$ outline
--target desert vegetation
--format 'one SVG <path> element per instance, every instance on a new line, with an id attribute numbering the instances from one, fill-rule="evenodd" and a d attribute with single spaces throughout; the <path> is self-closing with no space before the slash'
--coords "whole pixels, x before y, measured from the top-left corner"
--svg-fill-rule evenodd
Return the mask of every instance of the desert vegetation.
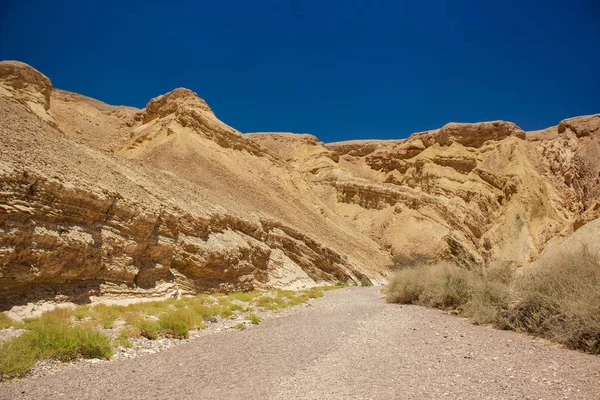
<path id="1" fill-rule="evenodd" d="M 491 265 L 482 272 L 471 271 L 449 264 L 403 266 L 396 271 L 386 290 L 386 297 L 389 302 L 405 304 L 415 304 L 448 310 L 471 319 L 475 324 L 491 324 L 499 328 L 525 332 L 552 340 L 571 348 L 600 355 L 600 256 L 583 247 L 558 252 L 533 266 L 516 271 L 509 265 Z"/>
<path id="2" fill-rule="evenodd" d="M 262 321 L 261 312 L 277 311 L 304 303 L 313 298 L 322 297 L 323 291 L 334 287 L 319 287 L 300 291 L 282 290 L 238 292 L 226 294 L 203 294 L 159 301 L 142 302 L 126 305 L 82 305 L 75 307 L 60 307 L 44 313 L 39 317 L 15 321 L 10 319 L 6 313 L 0 313 L 0 329 L 17 328 L 22 333 L 0 344 L 0 380 L 23 376 L 40 360 L 51 359 L 67 362 L 78 358 L 99 359 L 110 359 L 116 347 L 132 348 L 135 340 L 156 340 L 161 338 L 184 339 L 189 337 L 190 331 L 204 329 L 210 324 L 221 320 L 242 321 L 230 327 L 243 330 Z"/>

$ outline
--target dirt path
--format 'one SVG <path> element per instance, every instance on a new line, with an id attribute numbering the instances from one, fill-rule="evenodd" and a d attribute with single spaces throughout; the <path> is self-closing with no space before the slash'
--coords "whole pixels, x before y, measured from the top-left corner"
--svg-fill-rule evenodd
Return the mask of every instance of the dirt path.
<path id="1" fill-rule="evenodd" d="M 164 352 L 122 361 L 85 365 L 42 378 L 25 380 L 0 385 L 0 399 L 179 399 L 438 399 L 444 397 L 454 399 L 600 399 L 600 358 L 563 349 L 528 336 L 471 325 L 463 320 L 437 311 L 414 306 L 387 305 L 379 296 L 378 288 L 353 288 L 329 292 L 312 306 L 283 317 L 267 321 L 247 331 L 230 331 L 207 336 Z"/>

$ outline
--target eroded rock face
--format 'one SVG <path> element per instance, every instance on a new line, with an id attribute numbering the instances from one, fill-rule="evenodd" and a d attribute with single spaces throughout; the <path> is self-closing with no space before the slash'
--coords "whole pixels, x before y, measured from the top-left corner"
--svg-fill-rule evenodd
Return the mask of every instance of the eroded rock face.
<path id="1" fill-rule="evenodd" d="M 179 112 L 186 108 L 196 108 L 208 113 L 212 113 L 212 111 L 208 105 L 204 100 L 199 98 L 197 94 L 188 89 L 182 88 L 178 88 L 164 95 L 159 96 L 151 100 L 146 106 L 144 120 L 148 121 L 153 119 L 162 117 Z"/>
<path id="2" fill-rule="evenodd" d="M 2 61 L 0 64 L 0 84 L 6 88 L 19 92 L 18 98 L 38 104 L 42 105 L 45 110 L 50 109 L 50 96 L 52 88 L 50 79 L 32 67 L 24 63 L 17 61 Z"/>
<path id="3" fill-rule="evenodd" d="M 229 215 L 196 216 L 178 208 L 164 207 L 159 212 L 146 210 L 116 193 L 96 194 L 33 175 L 19 175 L 14 171 L 3 170 L 0 183 L 4 196 L 0 218 L 2 241 L 2 260 L 0 290 L 4 296 L 21 295 L 24 290 L 33 287 L 54 286 L 65 292 L 88 295 L 114 292 L 135 293 L 136 289 L 147 289 L 151 293 L 163 283 L 159 295 L 169 288 L 190 292 L 213 289 L 226 290 L 247 289 L 268 284 L 273 252 L 277 250 L 276 260 L 286 259 L 304 273 L 304 279 L 309 282 L 308 272 L 325 280 L 348 280 L 354 275 L 339 254 L 324 247 L 303 234 L 272 220 L 247 220 Z M 89 292 L 89 285 L 95 286 L 93 292 Z M 81 286 L 87 290 L 76 293 Z"/>
<path id="4" fill-rule="evenodd" d="M 42 299 L 86 301 L 90 296 L 152 296 L 210 290 L 237 290 L 276 285 L 291 287 L 310 286 L 320 282 L 384 280 L 389 257 L 375 242 L 355 231 L 309 191 L 308 186 L 284 161 L 218 120 L 204 101 L 187 89 L 178 89 L 151 101 L 145 110 L 111 106 L 87 97 L 60 91 L 52 93 L 50 107 L 40 116 L 27 104 L 33 98 L 46 98 L 42 88 L 31 83 L 9 87 L 3 83 L 14 79 L 1 74 L 0 111 L 0 193 L 0 308 Z M 13 67 L 1 69 L 13 75 Z"/>
<path id="5" fill-rule="evenodd" d="M 511 137 L 516 137 L 521 139 L 525 139 L 525 133 L 517 126 L 514 123 L 502 121 L 494 121 L 478 123 L 450 123 L 441 128 L 435 136 L 435 141 L 443 146 L 456 142 L 468 147 L 479 147 L 484 143 L 488 141 L 496 141 Z"/>
<path id="6" fill-rule="evenodd" d="M 558 126 L 558 133 L 564 133 L 567 129 L 574 133 L 579 138 L 592 135 L 600 132 L 600 115 L 596 114 L 597 115 L 584 116 L 571 118 L 563 120 Z"/>
<path id="7" fill-rule="evenodd" d="M 312 181 L 316 191 L 326 203 L 348 219 L 362 232 L 367 234 L 394 254 L 398 260 L 424 260 L 432 262 L 442 259 L 449 259 L 469 268 L 480 269 L 493 262 L 504 262 L 519 266 L 534 261 L 552 239 L 562 238 L 600 215 L 598 180 L 600 169 L 598 146 L 600 138 L 595 135 L 599 115 L 567 119 L 557 127 L 529 134 L 510 122 L 498 121 L 470 124 L 450 123 L 438 130 L 417 133 L 405 140 L 377 141 L 353 141 L 328 144 L 323 147 L 340 155 L 340 161 L 333 165 L 325 160 L 322 145 L 313 142 L 313 149 L 305 149 L 301 152 L 312 156 L 296 162 Z M 278 148 L 264 144 L 273 150 Z"/>
<path id="8" fill-rule="evenodd" d="M 77 94 L 52 89 L 49 79 L 34 69 L 19 62 L 0 62 L 0 271 L 0 309 L 38 299 L 84 300 L 93 295 L 152 296 L 210 290 L 232 290 L 271 286 L 302 287 L 325 281 L 384 282 L 393 256 L 401 264 L 449 259 L 468 268 L 479 269 L 496 262 L 524 265 L 574 233 L 594 231 L 600 210 L 600 115 L 571 118 L 544 130 L 526 133 L 513 123 L 498 121 L 469 124 L 450 123 L 439 129 L 417 133 L 405 140 L 354 141 L 326 144 L 309 134 L 263 133 L 244 135 L 219 120 L 204 100 L 188 89 L 178 89 L 151 100 L 144 110 L 112 105 Z"/>

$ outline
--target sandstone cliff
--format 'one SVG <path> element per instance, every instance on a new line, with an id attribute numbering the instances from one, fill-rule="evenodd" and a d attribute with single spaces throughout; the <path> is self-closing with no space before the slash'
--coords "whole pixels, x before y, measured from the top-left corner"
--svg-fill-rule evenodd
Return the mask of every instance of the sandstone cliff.
<path id="1" fill-rule="evenodd" d="M 250 135 L 253 140 L 279 154 L 307 177 L 322 200 L 351 222 L 356 229 L 368 235 L 390 251 L 399 267 L 419 261 L 435 262 L 447 258 L 469 268 L 477 269 L 496 262 L 522 266 L 536 259 L 549 243 L 557 243 L 588 222 L 599 217 L 600 137 L 600 114 L 569 119 L 543 131 L 525 132 L 513 123 L 498 121 L 469 124 L 450 123 L 439 129 L 415 134 L 405 140 L 366 140 L 324 144 L 313 138 L 277 133 Z"/>
<path id="2" fill-rule="evenodd" d="M 270 286 L 311 286 L 317 281 L 384 281 L 389 257 L 375 242 L 355 230 L 314 195 L 301 176 L 278 157 L 218 120 L 205 102 L 187 89 L 178 89 L 150 101 L 145 110 L 111 106 L 84 96 L 52 89 L 49 79 L 29 66 L 16 62 L 1 62 L 0 67 L 0 119 L 1 123 L 0 178 L 0 302 L 3 308 L 33 300 L 50 298 L 85 301 L 90 295 L 155 295 L 202 290 L 231 290 Z"/>
<path id="3" fill-rule="evenodd" d="M 362 284 L 384 282 L 394 261 L 398 266 L 449 259 L 476 270 L 497 262 L 521 266 L 537 259 L 543 252 L 569 238 L 595 233 L 600 209 L 600 114 L 566 119 L 557 126 L 527 133 L 511 122 L 497 121 L 468 124 L 450 123 L 439 129 L 417 133 L 404 140 L 366 140 L 324 144 L 310 134 L 272 133 L 243 134 L 219 120 L 207 103 L 188 89 L 179 88 L 149 101 L 145 109 L 110 105 L 85 96 L 53 88 L 49 79 L 25 63 L 0 61 L 0 252 L 0 309 L 38 299 L 87 301 L 90 296 L 152 296 L 208 290 L 233 290 L 272 286 L 297 287 L 341 280 Z"/>

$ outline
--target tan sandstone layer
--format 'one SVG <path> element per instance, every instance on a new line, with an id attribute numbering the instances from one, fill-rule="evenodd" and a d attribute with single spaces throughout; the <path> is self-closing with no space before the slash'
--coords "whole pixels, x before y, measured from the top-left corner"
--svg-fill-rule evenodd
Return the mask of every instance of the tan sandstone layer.
<path id="1" fill-rule="evenodd" d="M 449 259 L 468 268 L 480 269 L 497 262 L 524 266 L 586 225 L 586 236 L 594 234 L 600 212 L 600 114 L 563 120 L 558 126 L 527 133 L 511 122 L 497 121 L 468 124 L 450 123 L 439 129 L 417 133 L 404 140 L 364 140 L 324 144 L 310 134 L 272 133 L 242 134 L 218 119 L 207 103 L 190 90 L 180 88 L 151 100 L 144 109 L 109 105 L 86 96 L 53 88 L 49 79 L 25 63 L 0 61 L 0 232 L 0 309 L 40 299 L 86 301 L 92 296 L 158 296 L 202 290 L 233 290 L 272 286 L 297 287 L 341 280 L 362 284 L 384 282 L 393 261 L 399 265 Z"/>
<path id="2" fill-rule="evenodd" d="M 50 298 L 85 301 L 90 295 L 162 295 L 168 292 L 191 292 L 199 290 L 232 290 L 256 287 L 314 285 L 316 281 L 384 281 L 389 257 L 374 241 L 354 229 L 313 194 L 301 176 L 277 156 L 247 140 L 243 135 L 219 121 L 205 102 L 188 89 L 178 89 L 150 101 L 144 111 L 128 107 L 114 107 L 80 95 L 53 89 L 48 79 L 29 66 L 16 62 L 1 62 L 0 67 L 0 118 L 1 124 L 0 185 L 0 299 L 4 308 L 33 300 Z"/>
<path id="3" fill-rule="evenodd" d="M 468 124 L 450 123 L 439 129 L 415 134 L 404 140 L 361 140 L 324 144 L 313 136 L 282 133 L 259 133 L 250 136 L 255 142 L 272 150 L 305 175 L 323 201 L 351 222 L 356 229 L 368 235 L 392 253 L 398 266 L 409 265 L 417 261 L 433 262 L 449 259 L 469 268 L 480 269 L 496 262 L 522 266 L 536 259 L 549 243 L 556 244 L 600 215 L 600 114 L 563 120 L 558 126 L 535 132 L 525 132 L 511 122 L 497 121 Z"/>

